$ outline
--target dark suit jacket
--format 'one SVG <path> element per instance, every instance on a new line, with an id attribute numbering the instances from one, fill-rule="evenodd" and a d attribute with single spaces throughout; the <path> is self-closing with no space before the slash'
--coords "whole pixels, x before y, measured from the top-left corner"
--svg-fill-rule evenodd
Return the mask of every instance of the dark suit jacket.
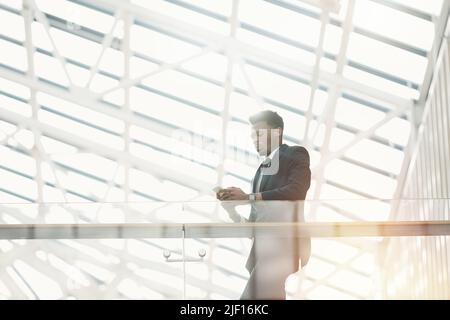
<path id="1" fill-rule="evenodd" d="M 252 208 L 249 222 L 300 222 L 304 221 L 303 209 L 303 202 L 297 200 L 304 200 L 307 192 L 310 186 L 311 176 L 309 155 L 306 149 L 300 146 L 289 146 L 283 143 L 273 157 L 272 163 L 278 159 L 278 166 L 276 174 L 270 175 L 263 175 L 261 182 L 259 191 L 263 200 L 291 200 L 289 201 L 256 201 Z M 310 255 L 310 249 L 311 243 L 308 237 L 296 238 L 289 238 L 281 239 L 265 238 L 267 239 L 254 238 L 253 245 L 246 266 L 250 274 L 258 261 L 263 262 L 267 259 L 276 259 L 280 261 L 289 261 L 290 266 L 287 269 L 292 273 L 296 272 L 299 268 L 299 258 L 301 258 L 302 268 L 308 262 Z M 260 170 L 263 170 L 260 166 L 256 172 L 252 187 L 254 190 Z"/>

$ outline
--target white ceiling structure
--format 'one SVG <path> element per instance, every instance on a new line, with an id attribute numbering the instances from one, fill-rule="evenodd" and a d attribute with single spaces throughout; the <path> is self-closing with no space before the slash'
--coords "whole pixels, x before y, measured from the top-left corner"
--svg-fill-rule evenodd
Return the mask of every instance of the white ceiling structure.
<path id="1" fill-rule="evenodd" d="M 432 69 L 448 17 L 450 0 L 345 0 L 337 1 L 257 0 L 190 1 L 186 0 L 98 0 L 94 1 L 0 0 L 0 181 L 0 217 L 3 223 L 26 222 L 37 218 L 49 222 L 79 219 L 114 220 L 124 211 L 128 216 L 155 221 L 214 221 L 222 219 L 210 191 L 214 185 L 236 185 L 247 191 L 257 163 L 248 132 L 248 117 L 259 110 L 273 109 L 285 119 L 285 142 L 304 145 L 310 151 L 313 182 L 307 198 L 311 200 L 305 217 L 312 221 L 381 220 L 389 218 L 391 199 L 399 198 L 420 116 L 431 79 Z M 182 296 L 182 266 L 161 261 L 163 247 L 179 250 L 179 241 L 118 240 L 114 241 L 37 241 L 1 240 L 0 298 L 176 298 Z M 314 240 L 303 294 L 308 298 L 374 298 L 373 271 L 377 241 L 341 240 Z M 187 296 L 195 298 L 237 298 L 247 276 L 243 268 L 248 241 L 200 240 L 188 243 L 194 253 L 200 245 L 208 247 L 207 263 L 188 265 Z M 119 201 L 130 203 L 126 208 L 109 203 Z M 288 286 L 295 287 L 295 276 Z"/>

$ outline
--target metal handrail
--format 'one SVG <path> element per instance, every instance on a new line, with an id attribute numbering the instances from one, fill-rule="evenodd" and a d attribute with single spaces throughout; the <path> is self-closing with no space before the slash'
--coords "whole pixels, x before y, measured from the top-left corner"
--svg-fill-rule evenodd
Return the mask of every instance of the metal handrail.
<path id="1" fill-rule="evenodd" d="M 0 224 L 0 239 L 100 239 L 113 238 L 118 239 L 127 238 L 225 238 L 276 237 L 381 237 L 414 236 L 435 236 L 450 235 L 450 221 L 441 221 L 376 221 L 342 222 L 317 222 L 295 223 L 262 222 L 254 223 L 120 223 L 108 224 L 104 223 L 89 224 L 85 223 L 79 224 Z"/>

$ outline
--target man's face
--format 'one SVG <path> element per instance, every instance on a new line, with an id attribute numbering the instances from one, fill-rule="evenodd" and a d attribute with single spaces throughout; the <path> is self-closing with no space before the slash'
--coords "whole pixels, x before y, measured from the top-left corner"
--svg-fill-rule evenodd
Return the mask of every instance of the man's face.
<path id="1" fill-rule="evenodd" d="M 278 128 L 276 129 L 271 128 L 265 121 L 254 123 L 251 129 L 251 137 L 257 151 L 259 155 L 264 156 L 269 155 L 272 150 L 276 149 L 279 145 L 279 138 L 282 130 Z"/>

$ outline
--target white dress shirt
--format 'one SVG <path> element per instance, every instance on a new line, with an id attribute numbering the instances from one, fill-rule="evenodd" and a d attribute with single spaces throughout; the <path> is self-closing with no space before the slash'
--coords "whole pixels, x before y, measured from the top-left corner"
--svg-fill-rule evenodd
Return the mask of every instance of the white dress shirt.
<path id="1" fill-rule="evenodd" d="M 257 182 L 256 186 L 255 193 L 257 193 L 260 191 L 260 187 L 262 180 L 262 179 L 264 175 L 264 168 L 262 168 L 259 176 Z M 278 147 L 272 151 L 269 155 L 270 156 L 265 157 L 261 164 L 265 162 L 268 159 L 272 160 L 275 153 L 278 151 L 279 147 Z"/>

